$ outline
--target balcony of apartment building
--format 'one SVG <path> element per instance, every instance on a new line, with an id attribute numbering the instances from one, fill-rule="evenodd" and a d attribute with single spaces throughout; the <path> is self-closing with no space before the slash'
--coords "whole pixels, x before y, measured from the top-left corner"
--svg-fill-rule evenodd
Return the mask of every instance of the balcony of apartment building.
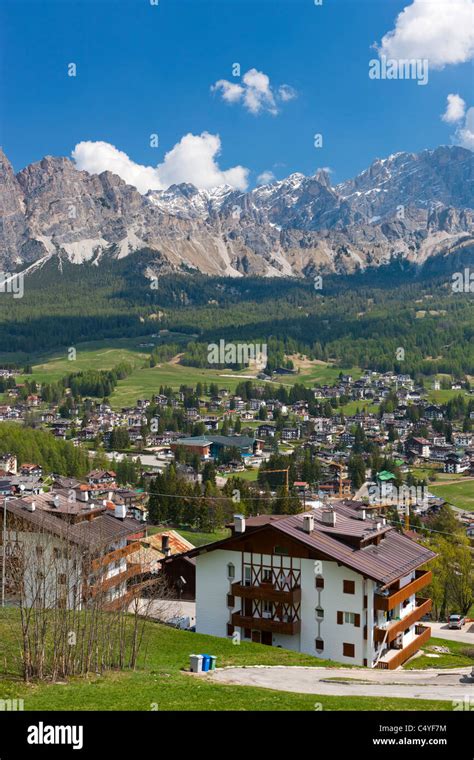
<path id="1" fill-rule="evenodd" d="M 431 599 L 416 598 L 414 609 L 410 612 L 403 616 L 390 618 L 383 624 L 376 625 L 374 629 L 374 642 L 391 644 L 399 635 L 416 623 L 425 615 L 431 611 L 432 603 Z"/>
<path id="2" fill-rule="evenodd" d="M 381 611 L 389 612 L 402 603 L 411 596 L 417 593 L 432 581 L 432 572 L 429 570 L 417 570 L 412 581 L 400 588 L 399 581 L 391 585 L 383 592 L 376 592 L 374 596 L 374 610 Z"/>
<path id="3" fill-rule="evenodd" d="M 405 646 L 398 647 L 393 644 L 388 648 L 376 663 L 375 667 L 381 669 L 396 669 L 405 662 L 418 651 L 421 647 L 427 643 L 431 635 L 431 627 L 419 624 L 415 625 L 415 637 Z"/>
<path id="4" fill-rule="evenodd" d="M 267 616 L 246 615 L 244 610 L 232 614 L 231 622 L 233 627 L 240 627 L 246 629 L 281 634 L 294 635 L 300 633 L 301 627 L 301 620 L 296 616 L 283 614 L 280 616 Z"/>
<path id="5" fill-rule="evenodd" d="M 244 566 L 243 580 L 232 583 L 231 588 L 231 595 L 247 600 L 265 601 L 270 603 L 292 605 L 299 604 L 301 600 L 301 573 L 299 569 L 284 569 L 280 567 Z"/>

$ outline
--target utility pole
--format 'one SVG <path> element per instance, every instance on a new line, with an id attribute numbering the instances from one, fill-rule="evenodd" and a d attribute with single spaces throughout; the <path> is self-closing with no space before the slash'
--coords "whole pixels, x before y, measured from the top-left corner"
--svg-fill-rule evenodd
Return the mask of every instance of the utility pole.
<path id="1" fill-rule="evenodd" d="M 3 535 L 2 558 L 2 581 L 1 602 L 1 606 L 5 608 L 5 597 L 6 575 L 6 525 L 7 503 L 7 496 L 4 497 L 3 522 Z"/>

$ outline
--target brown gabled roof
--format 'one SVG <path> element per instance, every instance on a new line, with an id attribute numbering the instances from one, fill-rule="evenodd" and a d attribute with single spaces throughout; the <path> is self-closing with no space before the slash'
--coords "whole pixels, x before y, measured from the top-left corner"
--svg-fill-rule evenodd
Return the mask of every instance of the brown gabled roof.
<path id="1" fill-rule="evenodd" d="M 257 518 L 247 518 L 245 532 L 195 549 L 185 554 L 191 557 L 225 547 L 228 542 L 242 539 L 244 541 L 248 535 L 247 531 L 253 535 L 270 529 L 288 536 L 294 540 L 314 550 L 319 556 L 331 561 L 335 561 L 385 586 L 406 575 L 434 558 L 436 554 L 418 543 L 396 532 L 393 528 L 386 526 L 377 527 L 377 520 L 361 520 L 355 510 L 349 506 L 351 502 L 339 502 L 332 505 L 336 512 L 336 526 L 323 525 L 317 513 L 321 510 L 314 510 L 310 513 L 315 517 L 315 528 L 310 534 L 304 531 L 302 514 L 287 516 L 262 515 Z M 354 545 L 347 540 L 357 536 L 360 540 Z M 377 537 L 377 541 L 369 542 L 370 536 Z"/>
<path id="2" fill-rule="evenodd" d="M 96 550 L 102 547 L 106 547 L 118 539 L 131 536 L 138 531 L 143 531 L 143 526 L 136 520 L 129 518 L 122 520 L 109 513 L 103 513 L 91 520 L 85 519 L 75 523 L 71 523 L 64 519 L 39 508 L 32 511 L 28 510 L 26 500 L 17 498 L 7 501 L 7 511 L 16 517 L 23 519 L 42 531 L 52 533 L 67 541 L 80 545 L 89 549 Z M 0 502 L 0 510 L 4 506 Z"/>

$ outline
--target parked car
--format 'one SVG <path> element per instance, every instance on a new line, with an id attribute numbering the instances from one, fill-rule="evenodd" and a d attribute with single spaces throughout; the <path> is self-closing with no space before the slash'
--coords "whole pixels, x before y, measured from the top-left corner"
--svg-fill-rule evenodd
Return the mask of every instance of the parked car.
<path id="1" fill-rule="evenodd" d="M 465 618 L 458 614 L 453 614 L 449 616 L 448 623 L 448 629 L 456 629 L 461 630 L 465 624 Z"/>

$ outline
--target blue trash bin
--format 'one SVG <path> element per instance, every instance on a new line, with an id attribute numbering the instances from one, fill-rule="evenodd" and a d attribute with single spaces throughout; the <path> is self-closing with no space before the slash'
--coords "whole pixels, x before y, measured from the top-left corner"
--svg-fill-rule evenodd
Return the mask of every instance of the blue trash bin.
<path id="1" fill-rule="evenodd" d="M 208 672 L 210 668 L 211 663 L 211 659 L 210 655 L 206 654 L 202 654 L 202 672 Z"/>

